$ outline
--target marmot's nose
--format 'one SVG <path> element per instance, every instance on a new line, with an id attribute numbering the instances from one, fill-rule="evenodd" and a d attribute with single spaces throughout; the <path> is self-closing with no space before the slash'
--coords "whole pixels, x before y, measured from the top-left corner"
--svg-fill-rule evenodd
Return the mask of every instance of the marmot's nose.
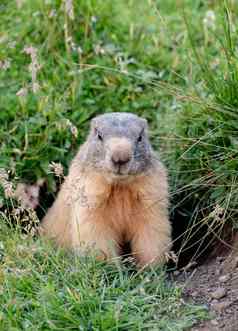
<path id="1" fill-rule="evenodd" d="M 130 154 L 124 151 L 117 151 L 115 152 L 114 152 L 111 158 L 113 164 L 117 166 L 125 165 L 126 164 L 130 161 L 131 157 Z"/>

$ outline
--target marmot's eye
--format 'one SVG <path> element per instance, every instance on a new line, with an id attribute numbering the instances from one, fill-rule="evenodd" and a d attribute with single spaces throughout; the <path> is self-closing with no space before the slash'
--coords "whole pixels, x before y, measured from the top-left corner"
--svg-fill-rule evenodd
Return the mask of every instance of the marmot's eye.
<path id="1" fill-rule="evenodd" d="M 143 138 L 143 135 L 144 131 L 142 131 L 137 139 L 137 142 L 141 142 Z"/>
<path id="2" fill-rule="evenodd" d="M 103 139 L 103 138 L 102 134 L 98 131 L 97 132 L 97 137 L 101 142 Z"/>

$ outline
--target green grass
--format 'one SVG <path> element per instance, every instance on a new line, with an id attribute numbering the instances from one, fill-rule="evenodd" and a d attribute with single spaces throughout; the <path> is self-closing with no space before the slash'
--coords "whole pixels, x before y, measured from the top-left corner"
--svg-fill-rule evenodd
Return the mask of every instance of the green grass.
<path id="1" fill-rule="evenodd" d="M 0 167 L 8 171 L 9 179 L 14 186 L 19 182 L 33 183 L 42 178 L 46 181 L 49 192 L 56 193 L 57 181 L 49 169 L 50 162 L 61 162 L 67 174 L 68 166 L 78 147 L 85 139 L 91 118 L 97 114 L 112 111 L 130 111 L 146 117 L 149 122 L 152 143 L 168 167 L 171 191 L 171 213 L 177 212 L 183 219 L 180 230 L 186 231 L 182 241 L 182 250 L 188 250 L 195 245 L 194 255 L 198 256 L 216 238 L 220 238 L 225 224 L 237 228 L 238 195 L 237 190 L 237 92 L 238 78 L 237 55 L 237 22 L 238 6 L 234 0 L 217 2 L 161 0 L 136 1 L 84 0 L 74 1 L 74 20 L 66 13 L 64 2 L 59 0 L 25 0 L 19 9 L 15 0 L 1 0 L 0 8 Z M 0 229 L 2 247 L 0 301 L 3 308 L 0 316 L 1 330 L 61 330 L 65 329 L 88 330 L 154 330 L 182 330 L 206 315 L 201 308 L 182 303 L 180 289 L 169 286 L 162 271 L 150 271 L 134 274 L 126 267 L 103 265 L 89 258 L 83 261 L 55 249 L 48 244 L 28 236 L 23 238 L 18 230 L 8 229 L 3 225 Z M 40 87 L 35 93 L 32 89 L 32 74 L 29 70 L 30 56 L 25 50 L 32 45 L 37 51 L 37 71 L 36 82 Z M 5 197 L 4 188 L 0 186 L 0 210 L 3 224 L 8 220 L 7 210 L 13 214 L 15 202 Z M 208 25 L 204 20 L 209 9 L 215 14 L 215 21 L 208 17 Z M 18 92 L 24 88 L 26 93 L 20 97 Z M 79 130 L 77 135 L 74 126 Z"/>
<path id="2" fill-rule="evenodd" d="M 0 330 L 174 330 L 181 330 L 192 325 L 197 321 L 207 316 L 206 308 L 184 303 L 181 298 L 181 289 L 175 287 L 166 280 L 165 273 L 161 270 L 150 270 L 137 272 L 130 267 L 121 265 L 117 262 L 109 264 L 97 262 L 91 257 L 82 259 L 60 250 L 56 250 L 50 243 L 34 240 L 29 236 L 22 235 L 18 232 L 2 226 L 0 238 L 1 246 L 1 265 L 0 277 L 1 281 L 0 292 L 0 303 L 1 307 L 0 320 Z"/>

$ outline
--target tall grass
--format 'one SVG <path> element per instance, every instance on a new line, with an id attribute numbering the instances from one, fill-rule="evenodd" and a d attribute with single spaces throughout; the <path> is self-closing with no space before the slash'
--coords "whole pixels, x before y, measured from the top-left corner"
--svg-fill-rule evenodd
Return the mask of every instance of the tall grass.
<path id="1" fill-rule="evenodd" d="M 176 216 L 183 219 L 181 226 L 185 234 L 180 243 L 180 251 L 187 251 L 193 254 L 193 258 L 202 257 L 204 252 L 211 251 L 212 242 L 222 241 L 225 246 L 229 247 L 229 243 L 225 241 L 227 229 L 237 228 L 237 141 L 237 131 L 238 127 L 237 120 L 237 53 L 235 47 L 237 40 L 236 27 L 235 23 L 237 10 L 237 5 L 230 2 L 220 1 L 214 12 L 210 11 L 208 16 L 212 20 L 210 23 L 205 20 L 202 33 L 196 33 L 196 29 L 192 25 L 185 10 L 184 17 L 192 52 L 192 58 L 197 69 L 191 83 L 195 101 L 187 99 L 183 108 L 176 116 L 174 131 L 170 136 L 166 148 L 169 152 L 168 162 L 171 170 L 176 202 L 173 207 L 177 212 Z"/>

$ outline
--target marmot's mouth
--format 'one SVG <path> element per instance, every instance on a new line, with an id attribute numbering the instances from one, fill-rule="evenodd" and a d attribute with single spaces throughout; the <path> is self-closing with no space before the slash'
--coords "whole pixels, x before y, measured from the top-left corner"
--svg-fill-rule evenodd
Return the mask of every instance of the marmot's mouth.
<path id="1" fill-rule="evenodd" d="M 129 173 L 124 173 L 120 172 L 112 171 L 110 174 L 111 179 L 116 181 L 120 181 L 129 180 L 127 179 L 131 177 L 131 174 Z M 108 174 L 107 175 L 108 177 Z"/>
<path id="2" fill-rule="evenodd" d="M 131 175 L 128 173 L 115 172 L 111 173 L 116 177 L 121 178 L 126 178 Z"/>
<path id="3" fill-rule="evenodd" d="M 111 172 L 114 176 L 123 177 L 129 176 L 130 175 L 128 169 L 124 169 L 121 167 L 117 167 L 119 168 L 112 169 Z"/>

